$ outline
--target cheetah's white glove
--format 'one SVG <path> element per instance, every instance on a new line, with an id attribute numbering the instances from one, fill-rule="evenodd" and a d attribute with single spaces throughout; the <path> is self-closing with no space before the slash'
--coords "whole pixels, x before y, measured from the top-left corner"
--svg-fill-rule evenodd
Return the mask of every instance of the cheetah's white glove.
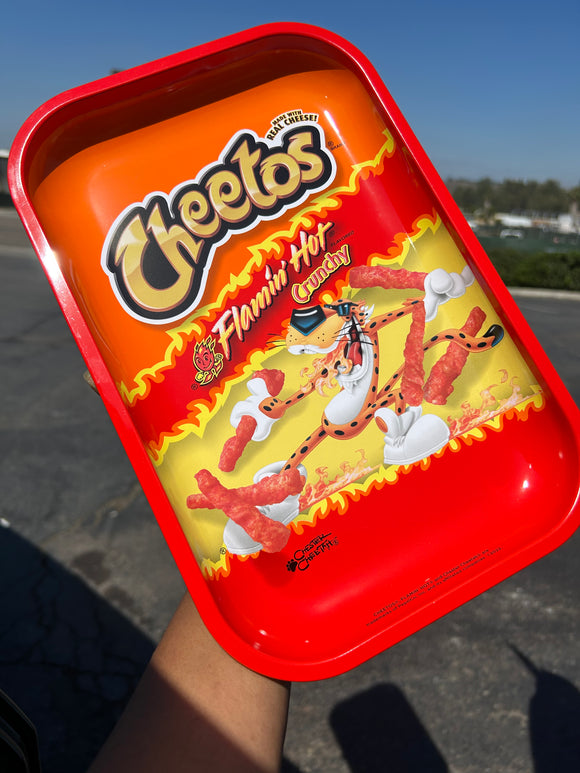
<path id="1" fill-rule="evenodd" d="M 250 416 L 255 419 L 257 425 L 251 440 L 257 441 L 261 441 L 267 438 L 270 433 L 272 427 L 278 419 L 270 417 L 260 410 L 259 405 L 265 399 L 272 396 L 268 391 L 265 381 L 259 377 L 251 379 L 248 383 L 248 388 L 251 393 L 246 399 L 235 404 L 230 415 L 230 422 L 235 429 L 243 416 Z"/>
<path id="2" fill-rule="evenodd" d="M 470 268 L 467 265 L 460 274 L 453 272 L 450 273 L 441 268 L 435 269 L 429 273 L 425 279 L 424 285 L 425 293 L 424 302 L 426 314 L 426 322 L 432 321 L 436 316 L 438 307 L 451 299 L 462 297 L 468 287 L 474 282 L 474 276 Z"/>

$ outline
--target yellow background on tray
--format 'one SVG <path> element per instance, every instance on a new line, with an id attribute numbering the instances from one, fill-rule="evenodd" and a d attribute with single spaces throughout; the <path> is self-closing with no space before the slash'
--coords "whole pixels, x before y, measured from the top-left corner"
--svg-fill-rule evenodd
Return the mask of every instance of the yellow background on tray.
<path id="1" fill-rule="evenodd" d="M 246 380 L 237 383 L 226 392 L 226 401 L 205 426 L 201 436 L 192 429 L 168 442 L 157 472 L 198 560 L 218 561 L 227 517 L 219 510 L 188 510 L 186 503 L 187 496 L 198 491 L 193 474 L 202 467 L 208 469 L 229 488 L 252 484 L 253 476 L 260 468 L 275 461 L 285 461 L 319 425 L 325 406 L 338 387 L 322 396 L 315 392 L 293 408 L 275 424 L 269 437 L 261 442 L 249 442 L 233 473 L 221 473 L 218 468 L 219 456 L 224 443 L 234 433 L 229 418 L 233 405 L 249 395 Z M 423 411 L 437 414 L 447 422 L 461 418 L 469 410 L 479 410 L 490 392 L 495 401 L 485 408 L 488 412 L 514 405 L 537 391 L 535 380 L 513 342 L 507 335 L 498 346 L 488 351 L 470 354 L 463 372 L 454 383 L 454 389 L 446 405 L 438 406 L 423 403 Z M 322 476 L 331 481 L 344 474 L 343 464 L 354 468 L 360 463 L 362 451 L 368 468 L 375 470 L 383 464 L 383 436 L 374 422 L 358 436 L 349 440 L 325 439 L 305 460 L 309 483 L 314 484 Z M 427 227 L 419 237 L 403 245 L 405 270 L 428 271 L 440 267 L 460 273 L 465 266 L 465 262 L 445 227 L 439 221 L 435 228 Z M 474 306 L 480 306 L 487 315 L 481 334 L 492 324 L 499 322 L 494 310 L 478 283 L 473 284 L 463 297 L 440 306 L 435 320 L 427 324 L 425 338 L 442 330 L 461 326 Z M 380 334 L 381 357 L 380 386 L 384 385 L 403 362 L 403 350 L 411 319 L 406 317 L 387 326 Z M 301 370 L 311 363 L 315 355 L 293 356 L 285 349 L 277 349 L 275 354 L 256 359 L 251 370 L 267 367 L 281 369 L 286 376 L 282 396 L 288 396 L 305 383 Z M 400 306 L 405 298 L 417 295 L 416 291 L 369 288 L 348 292 L 349 297 L 373 305 L 375 314 Z M 447 346 L 442 345 L 427 352 L 424 364 L 426 376 Z M 308 513 L 302 513 L 295 522 L 308 521 Z"/>

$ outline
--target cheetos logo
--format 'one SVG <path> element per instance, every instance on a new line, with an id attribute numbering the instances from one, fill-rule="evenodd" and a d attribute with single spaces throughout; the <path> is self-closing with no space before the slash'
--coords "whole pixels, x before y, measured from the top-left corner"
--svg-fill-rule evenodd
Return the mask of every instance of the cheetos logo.
<path id="1" fill-rule="evenodd" d="M 115 295 L 130 315 L 149 323 L 160 324 L 178 319 L 195 309 L 201 301 L 215 250 L 235 233 L 249 230 L 262 220 L 271 219 L 302 202 L 313 192 L 322 190 L 334 177 L 336 169 L 333 158 L 326 149 L 323 130 L 315 123 L 298 126 L 294 125 L 276 135 L 275 140 L 260 139 L 251 131 L 238 132 L 230 141 L 217 161 L 201 171 L 196 179 L 185 181 L 169 194 L 153 192 L 141 202 L 130 205 L 117 217 L 106 238 L 102 253 L 102 267 L 109 277 Z"/>

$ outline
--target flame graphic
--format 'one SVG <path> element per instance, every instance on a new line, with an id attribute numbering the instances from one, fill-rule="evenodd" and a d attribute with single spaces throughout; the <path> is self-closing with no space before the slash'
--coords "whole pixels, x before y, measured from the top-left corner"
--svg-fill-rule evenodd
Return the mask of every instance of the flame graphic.
<path id="1" fill-rule="evenodd" d="M 499 399 L 494 396 L 492 390 L 497 387 L 507 382 L 509 377 L 507 371 L 501 370 L 502 378 L 499 384 L 493 384 L 480 391 L 481 404 L 478 408 L 474 407 L 467 401 L 461 404 L 462 414 L 457 418 L 448 417 L 448 422 L 450 429 L 451 439 L 468 432 L 476 427 L 513 408 L 522 402 L 522 393 L 515 377 L 510 380 L 511 393 L 507 398 Z"/>
<path id="2" fill-rule="evenodd" d="M 492 391 L 499 384 L 493 384 L 480 391 L 481 403 L 480 408 L 473 408 L 468 402 L 462 403 L 462 415 L 453 421 L 450 443 L 442 449 L 431 456 L 412 464 L 396 466 L 370 465 L 364 449 L 356 449 L 360 457 L 355 462 L 343 461 L 340 466 L 342 470 L 330 481 L 327 466 L 316 467 L 317 480 L 313 483 L 307 483 L 300 498 L 300 514 L 290 526 L 296 534 L 302 535 L 307 527 L 313 527 L 331 514 L 343 515 L 348 511 L 350 502 L 356 502 L 372 490 L 380 490 L 386 485 L 395 485 L 401 476 L 412 473 L 414 469 L 425 470 L 429 468 L 433 459 L 439 458 L 446 453 L 457 453 L 465 446 L 485 440 L 489 432 L 501 431 L 506 421 L 515 420 L 526 421 L 532 413 L 541 411 L 545 406 L 545 398 L 539 386 L 533 387 L 533 395 L 522 398 L 520 389 L 513 377 L 509 383 L 512 388 L 511 394 L 503 399 L 494 398 Z M 226 553 L 218 561 L 204 560 L 201 565 L 202 571 L 211 581 L 229 575 L 233 557 Z M 509 378 L 506 371 L 502 371 L 501 385 L 507 383 Z M 257 558 L 259 553 L 251 556 L 234 556 L 238 560 Z"/>

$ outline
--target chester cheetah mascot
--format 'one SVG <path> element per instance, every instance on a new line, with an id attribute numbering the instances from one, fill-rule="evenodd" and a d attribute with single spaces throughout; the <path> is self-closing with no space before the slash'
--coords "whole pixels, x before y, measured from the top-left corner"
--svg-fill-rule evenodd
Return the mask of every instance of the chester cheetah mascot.
<path id="1" fill-rule="evenodd" d="M 341 390 L 330 398 L 323 412 L 320 423 L 286 461 L 271 464 L 256 473 L 253 482 L 296 466 L 306 480 L 307 473 L 304 463 L 309 454 L 326 438 L 348 439 L 360 434 L 373 420 L 383 435 L 385 465 L 409 465 L 442 449 L 449 442 L 449 427 L 439 416 L 423 411 L 423 402 L 443 405 L 453 389 L 452 382 L 459 374 L 470 353 L 487 351 L 503 338 L 503 328 L 494 324 L 480 337 L 476 336 L 485 319 L 485 313 L 475 306 L 462 328 L 442 331 L 425 339 L 425 325 L 435 319 L 439 306 L 463 295 L 475 279 L 468 266 L 459 274 L 437 269 L 427 273 L 388 268 L 363 266 L 350 269 L 349 282 L 352 288 L 380 287 L 386 290 L 407 288 L 423 291 L 423 296 L 407 298 L 400 307 L 377 316 L 365 304 L 339 299 L 334 303 L 294 309 L 284 343 L 292 355 L 311 354 L 324 355 L 324 366 L 294 394 L 284 398 L 270 395 L 264 378 L 256 377 L 248 382 L 249 396 L 235 405 L 231 414 L 231 424 L 235 429 L 243 416 L 252 416 L 257 424 L 251 440 L 261 442 L 267 439 L 274 425 L 294 406 L 316 390 L 316 379 L 334 379 Z M 380 345 L 378 331 L 407 315 L 412 318 L 404 349 L 404 363 L 383 386 L 379 384 Z M 261 545 L 251 538 L 240 525 L 229 519 L 224 531 L 224 544 L 231 553 L 248 554 L 260 550 Z M 299 514 L 299 495 L 292 495 L 280 503 L 259 507 L 267 517 L 287 525 Z M 448 344 L 447 350 L 433 367 L 426 381 L 423 366 L 424 352 L 440 343 Z"/>

